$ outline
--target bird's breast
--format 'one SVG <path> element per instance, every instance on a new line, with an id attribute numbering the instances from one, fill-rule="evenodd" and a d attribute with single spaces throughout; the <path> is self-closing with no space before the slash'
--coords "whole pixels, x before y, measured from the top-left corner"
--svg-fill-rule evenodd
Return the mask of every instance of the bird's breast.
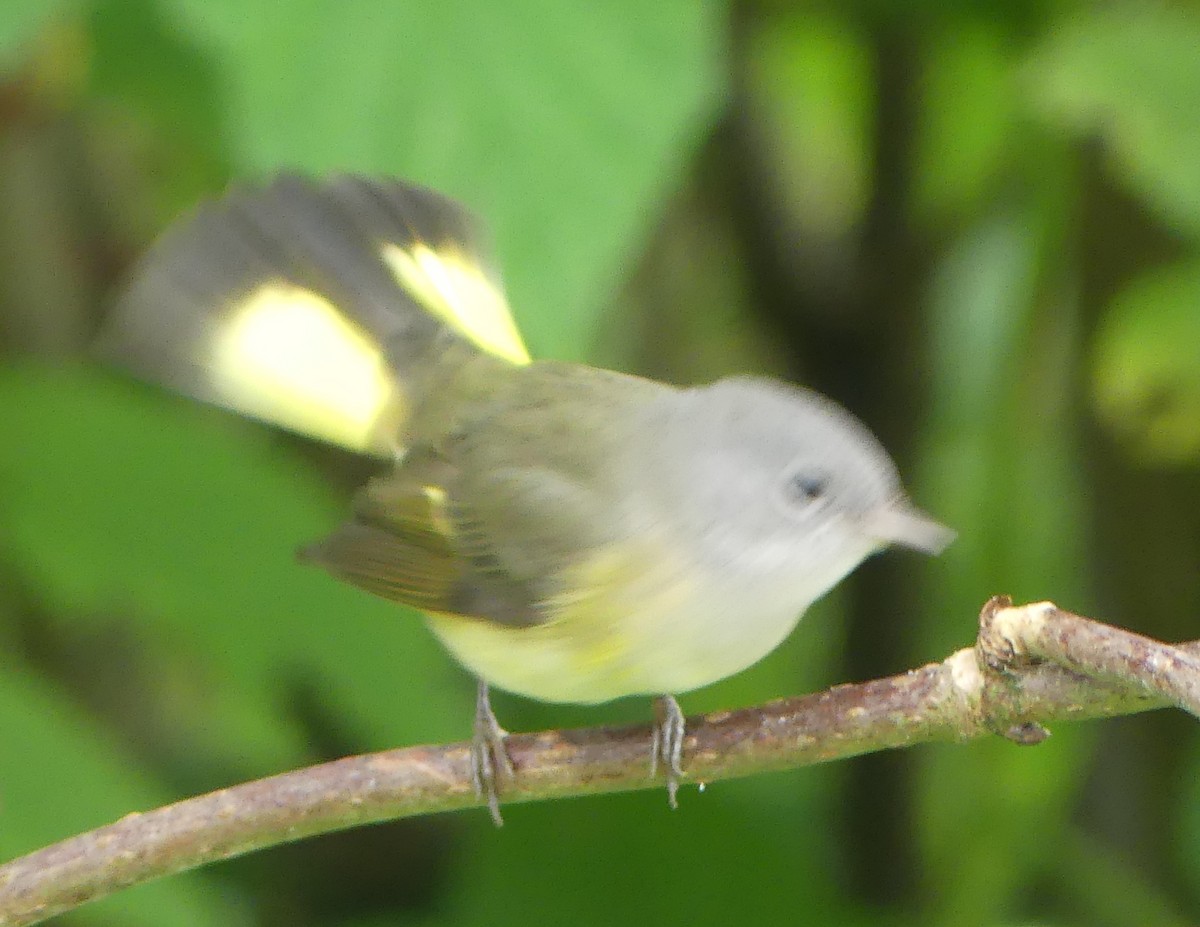
<path id="1" fill-rule="evenodd" d="M 600 551 L 566 573 L 558 584 L 561 592 L 546 604 L 553 619 L 534 627 L 513 628 L 471 618 L 430 615 L 430 626 L 452 653 L 477 676 L 501 688 L 544 701 L 596 703 L 631 695 L 677 694 L 701 687 L 742 671 L 768 654 L 787 636 L 812 598 L 783 576 L 769 579 L 735 567 L 702 570 L 665 544 L 649 550 L 647 537 L 625 549 Z"/>

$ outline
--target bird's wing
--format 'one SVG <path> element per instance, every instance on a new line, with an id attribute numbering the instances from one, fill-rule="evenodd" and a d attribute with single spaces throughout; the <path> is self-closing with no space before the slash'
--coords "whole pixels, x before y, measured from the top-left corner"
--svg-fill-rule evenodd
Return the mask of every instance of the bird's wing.
<path id="1" fill-rule="evenodd" d="M 530 626 L 554 619 L 555 604 L 563 601 L 562 576 L 587 554 L 598 518 L 594 503 L 588 492 L 546 469 L 506 469 L 473 478 L 470 495 L 458 494 L 444 484 L 425 480 L 401 467 L 395 474 L 372 482 L 360 493 L 355 518 L 324 539 L 302 551 L 302 558 L 371 593 L 430 612 L 475 618 L 513 627 Z"/>

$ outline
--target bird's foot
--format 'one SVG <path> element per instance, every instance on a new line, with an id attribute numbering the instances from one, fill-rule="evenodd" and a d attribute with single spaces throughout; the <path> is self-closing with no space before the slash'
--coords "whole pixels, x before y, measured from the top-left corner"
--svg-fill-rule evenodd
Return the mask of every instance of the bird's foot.
<path id="1" fill-rule="evenodd" d="M 677 807 L 677 794 L 683 774 L 682 765 L 682 750 L 685 731 L 685 718 L 676 699 L 670 695 L 661 695 L 654 700 L 655 722 L 651 751 L 650 775 L 656 776 L 660 762 L 664 766 L 667 780 L 669 806 L 673 809 Z"/>
<path id="2" fill-rule="evenodd" d="M 503 819 L 499 808 L 498 779 L 503 778 L 511 781 L 515 776 L 515 770 L 505 742 L 507 732 L 499 724 L 491 707 L 487 683 L 479 679 L 471 751 L 471 776 L 477 798 L 485 799 L 495 826 L 503 826 Z"/>

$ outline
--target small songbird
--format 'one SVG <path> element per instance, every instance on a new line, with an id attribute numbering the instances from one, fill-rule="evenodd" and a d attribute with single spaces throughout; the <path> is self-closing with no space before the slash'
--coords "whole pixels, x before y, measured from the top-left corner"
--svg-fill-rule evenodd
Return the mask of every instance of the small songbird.
<path id="1" fill-rule="evenodd" d="M 135 373 L 211 403 L 386 461 L 385 471 L 358 491 L 350 520 L 301 554 L 343 581 L 425 612 L 430 628 L 479 682 L 471 764 L 475 783 L 499 823 L 497 779 L 514 773 L 488 698 L 488 684 L 547 702 L 597 703 L 638 693 L 657 699 L 651 770 L 665 766 L 672 806 L 682 771 L 683 716 L 674 696 L 738 673 L 771 652 L 793 629 L 803 612 L 869 555 L 893 543 L 936 554 L 953 534 L 907 502 L 891 458 L 865 426 L 828 398 L 779 382 L 737 376 L 689 389 L 579 364 L 529 360 L 472 217 L 451 199 L 404 182 L 341 175 L 321 182 L 285 174 L 263 186 L 236 189 L 181 220 L 149 251 L 108 319 L 97 346 L 104 355 Z"/>

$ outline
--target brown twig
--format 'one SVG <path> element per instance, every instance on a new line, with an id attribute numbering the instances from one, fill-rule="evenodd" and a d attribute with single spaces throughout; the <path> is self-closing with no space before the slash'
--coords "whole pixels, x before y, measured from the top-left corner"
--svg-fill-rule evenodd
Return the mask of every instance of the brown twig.
<path id="1" fill-rule="evenodd" d="M 979 644 L 933 664 L 896 676 L 760 706 L 689 719 L 683 760 L 689 781 L 700 783 L 807 765 L 923 742 L 966 741 L 994 731 L 1026 744 L 1045 738 L 1044 723 L 1121 715 L 1177 703 L 1196 714 L 1200 677 L 1200 642 L 1172 647 L 1061 611 L 1047 602 L 1018 608 L 998 597 L 984 606 Z M 108 826 L 63 841 L 0 866 L 0 926 L 32 924 L 124 887 L 265 847 L 361 824 L 480 805 L 471 788 L 468 743 L 414 747 L 352 757 L 228 788 L 145 813 L 131 814 Z M 660 786 L 648 776 L 649 726 L 512 735 L 507 743 L 518 774 L 503 792 L 506 803 Z"/>
<path id="2" fill-rule="evenodd" d="M 1070 613 L 1047 601 L 1014 608 L 1007 597 L 998 596 L 989 601 L 982 610 L 977 646 L 987 666 L 1008 671 L 1021 664 L 1041 662 L 1053 663 L 1084 677 L 1139 688 L 1147 697 L 1159 698 L 1200 718 L 1200 655 L 1188 645 L 1174 646 Z"/>

